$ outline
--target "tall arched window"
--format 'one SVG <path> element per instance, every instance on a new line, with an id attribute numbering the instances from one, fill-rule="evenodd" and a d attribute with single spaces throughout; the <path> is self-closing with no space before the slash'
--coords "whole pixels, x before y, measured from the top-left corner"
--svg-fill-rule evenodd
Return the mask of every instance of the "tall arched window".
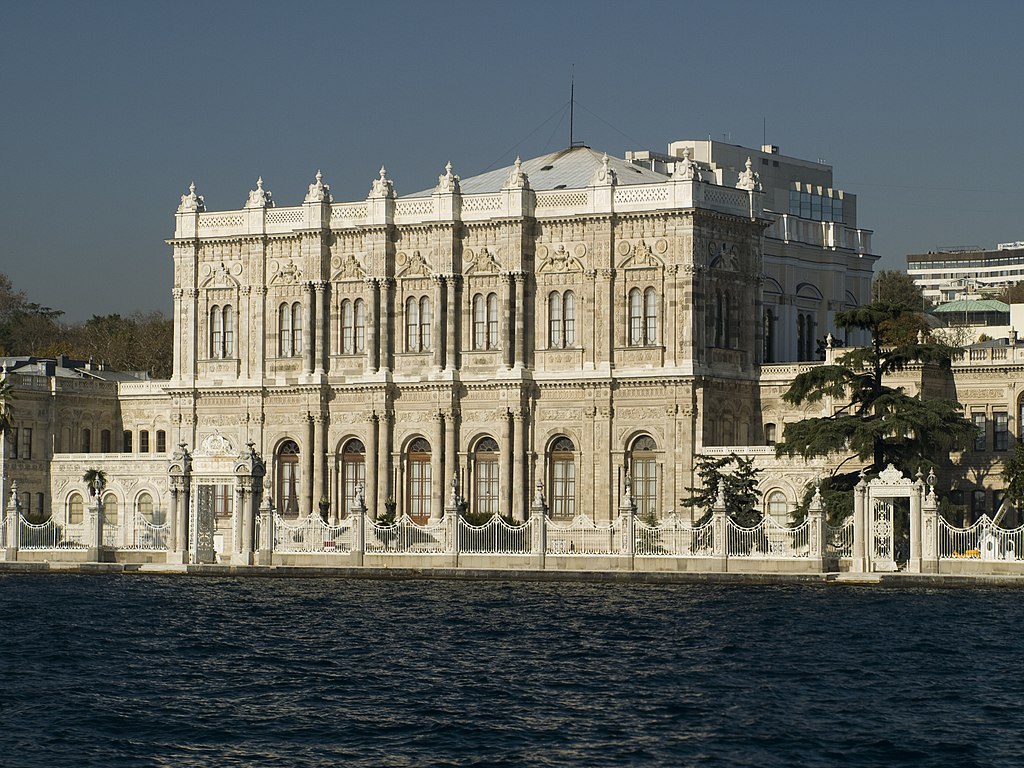
<path id="1" fill-rule="evenodd" d="M 642 296 L 639 289 L 633 287 L 628 294 L 628 318 L 629 340 L 630 345 L 638 346 L 643 344 L 643 319 Z"/>
<path id="2" fill-rule="evenodd" d="M 643 518 L 656 517 L 657 478 L 656 444 L 650 436 L 641 436 L 634 441 L 630 451 L 630 467 L 632 479 L 632 491 L 637 507 L 637 514 Z"/>
<path id="3" fill-rule="evenodd" d="M 91 452 L 91 430 L 88 428 L 83 428 L 81 434 L 81 452 L 86 453 Z"/>
<path id="4" fill-rule="evenodd" d="M 122 448 L 122 452 L 127 453 L 133 452 L 133 434 L 131 430 L 123 430 Z"/>
<path id="5" fill-rule="evenodd" d="M 658 343 L 658 324 L 657 301 L 656 293 L 653 287 L 649 287 L 644 291 L 645 343 L 649 345 Z"/>
<path id="6" fill-rule="evenodd" d="M 84 504 L 82 495 L 76 492 L 70 495 L 67 502 L 67 523 L 70 525 L 77 525 L 82 523 L 84 518 L 83 513 Z"/>
<path id="7" fill-rule="evenodd" d="M 781 491 L 776 490 L 769 493 L 766 498 L 765 503 L 765 516 L 769 517 L 776 524 L 784 527 L 788 525 L 788 506 L 785 494 Z"/>
<path id="8" fill-rule="evenodd" d="M 493 516 L 499 514 L 499 450 L 496 442 L 493 438 L 487 437 L 479 441 L 476 447 L 474 455 L 474 473 L 475 477 L 474 500 L 474 511 L 478 514 Z"/>
<path id="9" fill-rule="evenodd" d="M 424 438 L 416 438 L 411 442 L 407 451 L 407 514 L 416 521 L 421 523 L 426 521 L 430 514 L 431 490 L 431 446 Z"/>
<path id="10" fill-rule="evenodd" d="M 774 446 L 777 441 L 777 426 L 773 423 L 764 423 L 764 430 L 765 444 L 769 446 Z"/>
<path id="11" fill-rule="evenodd" d="M 804 315 L 801 313 L 797 315 L 797 359 L 802 360 L 806 359 L 804 356 L 805 338 L 806 334 Z"/>
<path id="12" fill-rule="evenodd" d="M 147 492 L 143 492 L 138 497 L 136 501 L 136 509 L 139 516 L 148 523 L 155 523 L 153 514 L 154 512 L 153 497 Z"/>
<path id="13" fill-rule="evenodd" d="M 234 314 L 231 305 L 225 305 L 222 310 L 223 338 L 222 357 L 226 358 L 230 358 L 234 357 Z"/>
<path id="14" fill-rule="evenodd" d="M 277 504 L 279 513 L 284 516 L 298 517 L 299 513 L 298 495 L 299 485 L 299 448 L 293 440 L 287 440 L 278 448 L 277 461 Z"/>
<path id="15" fill-rule="evenodd" d="M 419 319 L 419 305 L 417 299 L 413 297 L 409 297 L 406 301 L 405 309 L 406 329 L 406 351 L 411 352 L 415 352 L 420 351 L 420 347 L 419 332 L 420 328 Z"/>
<path id="16" fill-rule="evenodd" d="M 291 311 L 292 343 L 291 356 L 298 356 L 302 354 L 302 306 L 298 301 L 292 304 Z"/>
<path id="17" fill-rule="evenodd" d="M 103 498 L 103 518 L 104 524 L 114 526 L 119 524 L 119 507 L 117 497 L 112 493 L 107 493 Z"/>
<path id="18" fill-rule="evenodd" d="M 575 516 L 575 446 L 568 437 L 562 436 L 554 440 L 551 446 L 549 455 L 551 500 L 550 512 L 553 518 L 570 519 Z"/>
<path id="19" fill-rule="evenodd" d="M 285 303 L 280 305 L 278 315 L 278 357 L 287 357 L 291 356 L 292 344 L 292 321 L 291 308 L 289 304 Z"/>
<path id="20" fill-rule="evenodd" d="M 345 299 L 341 304 L 342 354 L 355 354 L 355 328 L 354 307 L 352 301 Z"/>
<path id="21" fill-rule="evenodd" d="M 473 348 L 476 350 L 483 350 L 487 348 L 486 319 L 486 306 L 483 294 L 476 294 L 473 299 L 472 305 L 473 323 Z"/>
<path id="22" fill-rule="evenodd" d="M 419 306 L 420 332 L 420 345 L 421 351 L 429 351 L 431 348 L 431 307 L 429 297 L 424 296 L 420 299 Z"/>
<path id="23" fill-rule="evenodd" d="M 357 439 L 350 439 L 345 444 L 342 451 L 340 473 L 340 486 L 343 494 L 342 505 L 342 515 L 347 514 L 357 494 L 357 487 L 365 484 L 366 451 L 363 443 Z"/>
<path id="24" fill-rule="evenodd" d="M 159 453 L 166 453 L 166 430 L 158 430 L 156 433 L 156 451 Z"/>
<path id="25" fill-rule="evenodd" d="M 209 358 L 219 358 L 223 357 L 223 317 L 220 306 L 215 305 L 210 308 L 209 319 L 210 333 Z"/>
<path id="26" fill-rule="evenodd" d="M 489 349 L 498 349 L 499 345 L 498 303 L 498 296 L 494 293 L 490 293 L 487 298 L 487 340 Z"/>
<path id="27" fill-rule="evenodd" d="M 363 299 L 357 299 L 354 304 L 355 348 L 355 352 L 360 354 L 365 352 L 366 344 L 366 307 Z"/>
<path id="28" fill-rule="evenodd" d="M 548 301 L 549 335 L 549 348 L 560 348 L 563 346 L 562 333 L 562 302 L 560 294 L 556 292 L 552 292 L 549 296 Z"/>
<path id="29" fill-rule="evenodd" d="M 728 291 L 723 291 L 723 339 L 725 347 L 731 349 L 736 347 L 737 330 L 733 315 L 733 302 L 731 293 Z"/>
<path id="30" fill-rule="evenodd" d="M 565 347 L 571 347 L 575 345 L 575 297 L 573 291 L 567 291 L 563 296 L 563 338 Z"/>

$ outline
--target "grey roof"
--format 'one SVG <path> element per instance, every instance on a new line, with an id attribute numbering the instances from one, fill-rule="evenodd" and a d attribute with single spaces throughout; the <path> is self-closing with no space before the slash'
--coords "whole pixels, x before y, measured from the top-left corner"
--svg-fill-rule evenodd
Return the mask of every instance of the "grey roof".
<path id="1" fill-rule="evenodd" d="M 522 161 L 522 170 L 527 174 L 531 188 L 536 191 L 585 187 L 590 185 L 596 171 L 601 167 L 604 154 L 588 147 L 572 147 L 527 160 Z M 617 184 L 621 186 L 664 182 L 667 176 L 619 158 L 609 155 L 609 166 L 617 174 Z M 509 175 L 512 165 L 460 180 L 460 187 L 463 194 L 486 194 L 500 191 Z M 434 187 L 401 197 L 424 197 L 433 194 Z"/>
<path id="2" fill-rule="evenodd" d="M 971 300 L 963 299 L 946 303 L 934 308 L 933 313 L 995 312 L 1002 313 L 1008 313 L 1010 309 L 1009 305 L 1001 301 L 988 299 L 978 300 Z"/>

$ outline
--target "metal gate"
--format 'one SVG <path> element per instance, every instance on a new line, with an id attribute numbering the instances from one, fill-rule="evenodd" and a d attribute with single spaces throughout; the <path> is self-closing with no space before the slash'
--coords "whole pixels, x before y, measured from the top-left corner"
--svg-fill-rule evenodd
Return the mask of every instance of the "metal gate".
<path id="1" fill-rule="evenodd" d="M 216 484 L 204 483 L 196 485 L 192 494 L 193 503 L 192 518 L 192 561 L 196 563 L 216 563 L 216 553 L 214 543 L 215 521 L 215 500 Z"/>
<path id="2" fill-rule="evenodd" d="M 871 511 L 869 536 L 871 571 L 896 571 L 898 568 L 895 556 L 895 500 L 891 498 L 874 499 Z"/>

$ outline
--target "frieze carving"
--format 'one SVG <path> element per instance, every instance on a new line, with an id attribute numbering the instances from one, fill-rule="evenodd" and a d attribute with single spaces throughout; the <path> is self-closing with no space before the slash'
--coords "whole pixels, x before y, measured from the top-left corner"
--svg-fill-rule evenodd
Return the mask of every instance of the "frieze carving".
<path id="1" fill-rule="evenodd" d="M 287 262 L 282 266 L 275 262 L 273 265 L 276 271 L 270 282 L 272 285 L 279 284 L 297 284 L 301 282 L 302 278 L 302 272 L 290 257 Z"/>
<path id="2" fill-rule="evenodd" d="M 642 238 L 630 248 L 628 248 L 626 258 L 621 261 L 617 267 L 621 268 L 655 268 L 663 266 L 663 262 L 656 256 Z M 628 242 L 623 244 L 628 246 Z"/>
<path id="3" fill-rule="evenodd" d="M 364 279 L 367 273 L 357 258 L 353 253 L 348 253 L 344 257 L 336 256 L 332 260 L 332 264 L 337 270 L 333 279 Z"/>
<path id="4" fill-rule="evenodd" d="M 582 244 L 577 244 L 574 249 L 574 253 L 570 253 L 563 244 L 559 244 L 553 252 L 548 252 L 546 247 L 542 246 L 538 250 L 538 254 L 547 253 L 547 257 L 538 270 L 539 273 L 556 273 L 579 272 L 583 271 L 583 266 L 579 258 L 586 254 L 586 246 Z"/>
<path id="5" fill-rule="evenodd" d="M 478 253 L 474 253 L 471 249 L 465 249 L 463 253 L 463 260 L 466 274 L 500 274 L 504 269 L 487 247 L 482 247 Z"/>
<path id="6" fill-rule="evenodd" d="M 214 456 L 218 455 L 227 456 L 233 456 L 235 452 L 229 440 L 223 435 L 218 432 L 216 432 L 202 439 L 198 453 L 209 456 Z"/>
<path id="7" fill-rule="evenodd" d="M 404 263 L 404 267 L 398 274 L 398 276 L 408 277 L 413 276 L 430 276 L 433 272 L 432 268 L 424 258 L 419 250 L 414 250 L 410 256 L 406 257 L 406 255 L 401 253 L 396 256 L 396 262 Z"/>

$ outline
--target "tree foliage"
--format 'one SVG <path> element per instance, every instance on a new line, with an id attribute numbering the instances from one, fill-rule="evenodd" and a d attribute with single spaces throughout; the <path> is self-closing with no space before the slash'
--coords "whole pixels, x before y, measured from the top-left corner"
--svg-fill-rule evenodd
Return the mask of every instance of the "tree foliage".
<path id="1" fill-rule="evenodd" d="M 706 511 L 698 523 L 704 523 L 711 515 L 718 496 L 720 486 L 722 486 L 727 515 L 740 525 L 747 527 L 754 525 L 762 516 L 759 508 L 760 492 L 757 487 L 757 479 L 762 470 L 754 467 L 753 460 L 731 453 L 723 457 L 716 457 L 700 455 L 695 456 L 696 470 L 701 484 L 697 487 L 688 487 L 689 497 L 683 500 L 682 505 Z"/>
<path id="2" fill-rule="evenodd" d="M 1024 504 L 1024 443 L 1017 442 L 1012 453 L 1004 461 L 1002 476 L 1006 483 L 1005 492 L 1007 498 L 1017 506 Z"/>
<path id="3" fill-rule="evenodd" d="M 921 364 L 947 368 L 957 350 L 942 343 L 905 340 L 896 344 L 885 344 L 885 327 L 909 311 L 904 307 L 894 304 L 875 303 L 836 314 L 836 325 L 842 328 L 867 330 L 872 340 L 870 347 L 850 349 L 833 364 L 819 366 L 797 375 L 783 399 L 793 405 L 819 402 L 829 397 L 835 405 L 832 415 L 805 419 L 785 426 L 784 439 L 776 445 L 776 454 L 808 458 L 847 453 L 869 463 L 869 471 L 878 472 L 890 462 L 906 473 L 916 471 L 919 463 L 933 465 L 953 451 L 967 447 L 976 433 L 973 424 L 962 416 L 961 406 L 954 401 L 908 395 L 903 389 L 886 383 L 887 378 L 913 365 Z"/>
<path id="4" fill-rule="evenodd" d="M 889 306 L 901 310 L 880 324 L 879 330 L 883 343 L 892 345 L 912 343 L 921 334 L 928 334 L 930 326 L 925 310 L 928 303 L 925 299 L 921 289 L 906 272 L 883 270 L 876 275 L 872 283 L 873 304 Z"/>
<path id="5" fill-rule="evenodd" d="M 998 299 L 1008 304 L 1020 303 L 1024 303 L 1024 282 L 1016 282 L 1016 283 L 1004 286 L 998 295 Z"/>

